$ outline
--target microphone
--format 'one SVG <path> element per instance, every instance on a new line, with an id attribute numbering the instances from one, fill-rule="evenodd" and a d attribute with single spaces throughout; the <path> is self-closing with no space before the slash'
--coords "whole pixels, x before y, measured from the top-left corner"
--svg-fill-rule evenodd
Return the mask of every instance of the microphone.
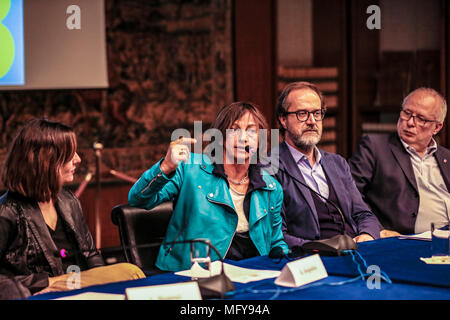
<path id="1" fill-rule="evenodd" d="M 254 148 L 251 147 L 247 145 L 246 144 L 245 148 L 244 148 L 247 153 L 251 153 L 251 154 L 255 153 L 255 152 Z"/>
<path id="2" fill-rule="evenodd" d="M 305 255 L 306 253 L 304 249 L 300 246 L 294 246 L 288 250 L 290 251 L 286 254 L 285 254 L 282 248 L 278 246 L 272 248 L 268 255 L 269 259 L 279 259 L 277 263 L 281 262 L 282 259 L 285 258 L 288 260 L 292 260 Z"/>

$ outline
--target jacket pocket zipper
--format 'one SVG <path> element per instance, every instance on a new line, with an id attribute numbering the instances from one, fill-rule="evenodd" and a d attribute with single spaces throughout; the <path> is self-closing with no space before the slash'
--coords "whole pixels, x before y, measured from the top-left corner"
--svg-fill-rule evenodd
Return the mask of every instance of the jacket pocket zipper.
<path id="1" fill-rule="evenodd" d="M 157 174 L 147 185 L 147 186 L 142 189 L 140 193 L 142 194 L 143 193 L 153 184 L 156 179 L 162 176 L 162 173 L 161 172 Z"/>
<path id="2" fill-rule="evenodd" d="M 231 238 L 231 240 L 225 253 L 223 257 L 219 257 L 224 260 L 231 246 L 233 238 L 236 233 L 237 223 L 234 229 L 235 230 Z M 225 206 L 229 208 L 237 215 L 237 214 L 233 208 L 227 204 L 220 202 L 215 201 L 210 199 L 211 198 L 207 198 L 208 200 L 209 201 L 216 204 Z"/>

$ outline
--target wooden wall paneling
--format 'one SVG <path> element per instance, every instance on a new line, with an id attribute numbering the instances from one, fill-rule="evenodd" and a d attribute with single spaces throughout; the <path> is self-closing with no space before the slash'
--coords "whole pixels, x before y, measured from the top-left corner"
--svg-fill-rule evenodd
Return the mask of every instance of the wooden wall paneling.
<path id="1" fill-rule="evenodd" d="M 103 183 L 100 190 L 99 205 L 101 231 L 101 243 L 100 248 L 120 246 L 120 241 L 118 229 L 111 221 L 111 211 L 113 207 L 120 204 L 124 204 L 128 202 L 128 193 L 132 185 L 127 183 Z M 96 238 L 95 225 L 95 202 L 97 197 L 96 186 L 94 182 L 93 184 L 88 185 L 80 197 L 80 200 L 84 215 L 90 231 L 94 239 Z"/>
<path id="2" fill-rule="evenodd" d="M 366 12 L 367 8 L 371 5 L 379 5 L 379 1 L 369 0 L 350 0 L 350 30 L 349 39 L 351 47 L 348 57 L 351 71 L 349 93 L 350 98 L 349 101 L 349 116 L 351 120 L 349 128 L 349 141 L 351 142 L 349 146 L 349 157 L 354 153 L 362 135 L 361 125 L 363 121 L 361 114 L 361 109 L 372 108 L 375 100 L 376 90 L 376 76 L 378 67 L 379 43 L 380 31 L 376 29 L 368 29 L 366 23 L 369 16 Z"/>
<path id="3" fill-rule="evenodd" d="M 250 101 L 259 105 L 267 119 L 269 124 L 275 125 L 274 113 L 276 98 L 276 60 L 276 0 L 250 0 L 240 1 L 236 0 L 233 2 L 234 22 L 234 69 L 235 91 L 235 100 L 242 101 Z"/>
<path id="4" fill-rule="evenodd" d="M 448 104 L 450 97 L 450 30 L 450 6 L 448 0 L 441 0 L 441 4 L 442 8 L 441 13 L 441 71 L 442 69 L 441 78 L 441 87 L 442 93 L 446 99 Z M 440 142 L 444 147 L 450 148 L 450 119 L 449 110 L 447 110 L 447 116 L 440 136 L 441 138 Z"/>
<path id="5" fill-rule="evenodd" d="M 336 115 L 338 125 L 337 132 L 337 152 L 346 158 L 348 151 L 348 106 L 347 90 L 348 76 L 348 65 L 347 61 L 348 51 L 348 33 L 347 35 L 348 23 L 347 2 L 340 0 L 313 0 L 312 4 L 313 18 L 313 63 L 314 67 L 337 67 L 339 76 L 338 79 L 338 109 Z"/>

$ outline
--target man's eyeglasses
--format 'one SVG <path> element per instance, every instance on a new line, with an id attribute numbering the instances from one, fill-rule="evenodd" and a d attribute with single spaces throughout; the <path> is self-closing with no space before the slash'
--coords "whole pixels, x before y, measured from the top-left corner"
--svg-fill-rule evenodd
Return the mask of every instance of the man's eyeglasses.
<path id="1" fill-rule="evenodd" d="M 302 110 L 291 112 L 285 112 L 285 115 L 294 114 L 296 115 L 298 121 L 303 122 L 307 121 L 309 119 L 310 115 L 311 114 L 312 114 L 315 121 L 322 121 L 325 115 L 325 110 L 321 110 L 310 111 Z"/>
<path id="2" fill-rule="evenodd" d="M 436 120 L 432 120 L 424 119 L 422 116 L 418 115 L 413 115 L 413 113 L 402 109 L 400 112 L 400 119 L 401 119 L 405 121 L 409 121 L 410 118 L 413 117 L 413 120 L 415 124 L 420 126 L 423 127 L 427 125 L 427 123 L 435 122 L 439 122 Z"/>

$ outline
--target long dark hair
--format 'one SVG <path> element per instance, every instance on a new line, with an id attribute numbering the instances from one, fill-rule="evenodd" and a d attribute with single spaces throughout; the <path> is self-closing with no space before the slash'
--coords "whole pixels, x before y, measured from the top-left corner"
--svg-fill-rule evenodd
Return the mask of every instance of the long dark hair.
<path id="1" fill-rule="evenodd" d="M 51 121 L 44 119 L 34 119 L 27 122 L 14 139 L 9 149 L 2 169 L 1 176 L 2 181 L 6 188 L 12 191 L 16 192 L 40 202 L 47 202 L 51 199 L 56 200 L 57 195 L 62 187 L 59 175 L 60 168 L 66 163 L 72 159 L 76 151 L 77 145 L 75 133 L 70 127 L 58 122 Z"/>

